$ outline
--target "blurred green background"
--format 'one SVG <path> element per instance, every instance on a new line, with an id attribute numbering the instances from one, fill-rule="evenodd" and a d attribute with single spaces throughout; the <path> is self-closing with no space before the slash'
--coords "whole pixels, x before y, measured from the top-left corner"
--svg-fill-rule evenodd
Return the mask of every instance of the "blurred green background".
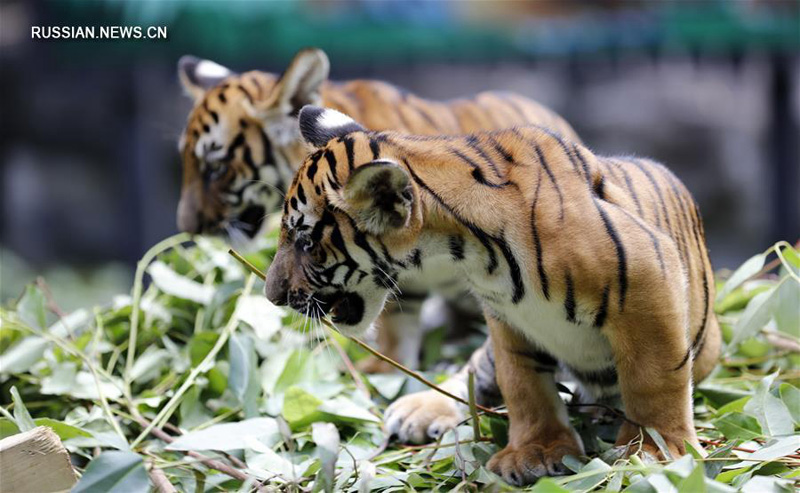
<path id="1" fill-rule="evenodd" d="M 252 1 L 8 1 L 0 5 L 0 110 L 2 117 L 0 190 L 3 211 L 0 216 L 1 300 L 19 295 L 22 284 L 43 273 L 66 309 L 108 300 L 112 293 L 128 290 L 133 264 L 150 245 L 176 231 L 174 216 L 181 184 L 177 140 L 191 104 L 181 93 L 175 72 L 177 58 L 186 53 L 211 59 L 239 71 L 258 69 L 281 72 L 297 49 L 316 45 L 329 53 L 333 79 L 380 78 L 431 98 L 451 98 L 489 89 L 511 90 L 537 99 L 564 115 L 597 152 L 647 155 L 666 162 L 695 194 L 704 216 L 714 267 L 734 267 L 750 254 L 779 239 L 795 241 L 800 233 L 800 178 L 798 152 L 800 0 L 547 1 L 312 1 L 308 0 Z M 31 26 L 138 26 L 167 26 L 167 40 L 31 40 Z"/>

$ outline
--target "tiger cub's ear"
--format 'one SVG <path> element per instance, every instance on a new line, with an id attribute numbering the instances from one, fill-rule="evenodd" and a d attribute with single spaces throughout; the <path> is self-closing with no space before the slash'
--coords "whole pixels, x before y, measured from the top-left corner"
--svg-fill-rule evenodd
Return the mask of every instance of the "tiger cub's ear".
<path id="1" fill-rule="evenodd" d="M 189 55 L 182 56 L 178 63 L 178 75 L 185 92 L 196 101 L 202 98 L 207 90 L 215 86 L 234 73 L 227 68 L 209 60 L 202 60 L 196 57 Z"/>
<path id="2" fill-rule="evenodd" d="M 320 91 L 322 83 L 328 79 L 330 65 L 328 57 L 322 50 L 315 48 L 306 48 L 297 53 L 280 79 L 277 83 L 275 88 L 276 98 L 272 103 L 274 108 L 275 103 L 284 115 L 296 115 L 302 107 L 309 104 L 316 105 L 321 104 L 322 100 Z"/>
<path id="3" fill-rule="evenodd" d="M 349 210 L 356 218 L 359 228 L 374 235 L 383 235 L 406 227 L 412 214 L 413 200 L 413 192 L 409 173 L 396 163 L 388 160 L 378 160 L 359 167 L 351 174 L 344 188 L 344 198 Z"/>
<path id="4" fill-rule="evenodd" d="M 307 105 L 303 107 L 299 114 L 299 122 L 301 134 L 306 142 L 317 148 L 324 147 L 330 140 L 355 132 L 366 131 L 363 127 L 350 117 L 336 110 Z"/>

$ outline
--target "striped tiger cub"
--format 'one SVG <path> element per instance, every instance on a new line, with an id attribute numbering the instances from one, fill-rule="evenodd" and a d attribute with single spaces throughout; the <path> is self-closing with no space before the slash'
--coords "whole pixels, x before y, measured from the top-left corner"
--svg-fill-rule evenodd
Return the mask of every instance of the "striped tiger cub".
<path id="1" fill-rule="evenodd" d="M 183 163 L 183 182 L 177 216 L 179 228 L 186 232 L 222 236 L 238 244 L 245 244 L 262 233 L 265 216 L 280 210 L 282 196 L 308 151 L 300 135 L 297 113 L 304 104 L 322 104 L 349 114 L 374 130 L 393 130 L 418 134 L 452 134 L 531 123 L 544 125 L 572 139 L 578 139 L 574 131 L 562 118 L 535 102 L 515 94 L 484 92 L 472 98 L 440 102 L 426 100 L 382 82 L 363 80 L 335 83 L 328 81 L 329 63 L 325 53 L 317 49 L 306 49 L 297 54 L 282 76 L 254 71 L 239 75 L 211 61 L 184 56 L 179 63 L 179 77 L 185 90 L 195 101 L 179 144 Z M 382 351 L 412 367 L 416 365 L 421 343 L 419 309 L 430 290 L 429 281 L 420 279 L 401 287 L 402 312 L 396 303 L 379 324 L 378 340 Z M 377 360 L 373 360 L 367 371 L 385 369 Z"/>
<path id="2" fill-rule="evenodd" d="M 688 191 L 669 170 L 651 160 L 625 157 L 603 157 L 542 127 L 531 126 L 457 136 L 413 136 L 390 132 L 370 132 L 345 115 L 329 109 L 306 107 L 299 114 L 302 136 L 318 150 L 305 159 L 286 194 L 278 249 L 267 275 L 265 294 L 271 301 L 308 314 L 313 308 L 325 311 L 344 334 L 359 334 L 380 314 L 393 283 L 445 271 L 464 280 L 481 301 L 491 334 L 493 369 L 510 417 L 509 444 L 489 460 L 488 467 L 512 484 L 527 484 L 542 476 L 564 473 L 563 456 L 583 454 L 581 440 L 570 426 L 565 405 L 559 397 L 554 376 L 557 367 L 585 384 L 586 392 L 620 393 L 626 416 L 616 442 L 620 447 L 642 440 L 641 454 L 662 457 L 650 436 L 639 436 L 644 426 L 657 429 L 674 458 L 686 453 L 685 442 L 699 448 L 692 420 L 691 388 L 711 371 L 720 353 L 720 331 L 712 310 L 714 286 L 699 210 Z"/>

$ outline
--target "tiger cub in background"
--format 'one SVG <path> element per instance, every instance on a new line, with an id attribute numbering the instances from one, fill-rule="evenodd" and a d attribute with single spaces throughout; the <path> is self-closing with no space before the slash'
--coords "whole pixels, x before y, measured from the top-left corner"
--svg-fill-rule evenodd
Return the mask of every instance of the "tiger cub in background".
<path id="1" fill-rule="evenodd" d="M 179 61 L 179 77 L 185 90 L 195 101 L 179 144 L 183 163 L 183 181 L 177 217 L 180 230 L 191 233 L 221 235 L 237 244 L 245 243 L 262 233 L 266 215 L 279 211 L 282 196 L 308 151 L 300 135 L 297 113 L 304 104 L 319 104 L 335 108 L 358 119 L 370 129 L 379 130 L 389 129 L 418 134 L 452 134 L 531 123 L 543 125 L 571 139 L 578 139 L 574 131 L 562 118 L 535 102 L 515 94 L 486 92 L 469 99 L 457 99 L 445 103 L 422 99 L 383 82 L 360 80 L 338 83 L 328 82 L 329 62 L 323 51 L 308 48 L 297 54 L 283 75 L 253 71 L 239 75 L 213 62 L 186 56 Z M 431 282 L 444 286 L 442 279 L 419 279 L 399 287 L 401 305 L 390 306 L 379 324 L 378 341 L 382 351 L 412 367 L 416 366 L 421 343 L 419 309 L 431 290 Z M 378 359 L 363 369 L 371 371 L 386 369 Z M 450 287 L 450 298 L 462 295 L 459 288 Z"/>
<path id="2" fill-rule="evenodd" d="M 674 458 L 686 453 L 685 442 L 700 449 L 692 419 L 691 385 L 711 372 L 720 352 L 721 336 L 712 308 L 714 285 L 699 211 L 689 192 L 666 168 L 648 159 L 602 157 L 541 127 L 532 126 L 453 137 L 429 137 L 369 131 L 339 112 L 306 106 L 299 115 L 303 137 L 318 149 L 304 161 L 286 195 L 278 250 L 266 277 L 265 294 L 271 301 L 307 314 L 317 300 L 344 334 L 357 334 L 369 327 L 383 309 L 391 283 L 446 270 L 463 280 L 482 302 L 490 330 L 497 381 L 510 416 L 509 444 L 489 460 L 488 467 L 512 484 L 527 484 L 542 476 L 564 473 L 563 456 L 583 454 L 582 442 L 571 427 L 553 375 L 556 364 L 592 392 L 601 375 L 606 390 L 619 392 L 628 420 L 622 424 L 616 443 L 622 446 L 642 440 L 641 453 L 658 457 L 661 453 L 649 436 L 640 436 L 645 426 L 657 429 Z"/>

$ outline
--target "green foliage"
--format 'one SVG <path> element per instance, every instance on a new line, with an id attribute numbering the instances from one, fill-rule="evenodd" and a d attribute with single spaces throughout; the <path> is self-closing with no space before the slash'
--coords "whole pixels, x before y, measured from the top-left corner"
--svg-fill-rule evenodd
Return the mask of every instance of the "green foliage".
<path id="1" fill-rule="evenodd" d="M 48 311 L 48 299 L 37 285 L 29 285 L 13 307 L 3 308 L 0 338 L 1 438 L 40 425 L 53 427 L 84 472 L 76 491 L 145 491 L 150 487 L 147 468 L 160 468 L 179 491 L 252 491 L 258 481 L 296 491 L 351 491 L 485 489 L 503 491 L 511 489 L 484 467 L 489 458 L 508 441 L 507 420 L 483 416 L 478 441 L 471 421 L 444 434 L 436 444 L 412 447 L 393 443 L 386 447 L 380 419 L 388 403 L 400 394 L 419 389 L 419 384 L 400 375 L 358 375 L 358 386 L 342 357 L 358 360 L 366 354 L 340 336 L 270 304 L 223 244 L 203 238 L 187 248 L 178 236 L 153 247 L 142 264 L 131 296 L 119 296 L 107 305 L 75 311 L 62 318 Z M 713 374 L 695 390 L 694 410 L 698 433 L 706 447 L 706 457 L 696 452 L 670 463 L 643 464 L 639 459 L 622 460 L 612 447 L 613 428 L 576 407 L 572 419 L 586 439 L 587 457 L 571 457 L 565 461 L 572 475 L 541 480 L 528 490 L 545 493 L 604 491 L 665 492 L 787 491 L 799 482 L 800 356 L 796 349 L 800 343 L 800 255 L 784 241 L 749 260 L 731 276 L 720 276 L 715 307 L 726 339 L 725 355 Z M 225 462 L 251 479 L 244 482 L 185 454 L 198 453 Z M 274 232 L 248 260 L 264 270 L 275 243 Z M 431 340 L 437 355 L 465 354 L 439 340 Z M 773 275 L 755 277 L 775 255 L 781 260 Z M 148 431 L 155 426 L 175 438 L 167 444 Z M 444 375 L 428 371 L 427 378 L 438 382 Z M 648 430 L 657 444 L 663 440 L 655 430 Z"/>

